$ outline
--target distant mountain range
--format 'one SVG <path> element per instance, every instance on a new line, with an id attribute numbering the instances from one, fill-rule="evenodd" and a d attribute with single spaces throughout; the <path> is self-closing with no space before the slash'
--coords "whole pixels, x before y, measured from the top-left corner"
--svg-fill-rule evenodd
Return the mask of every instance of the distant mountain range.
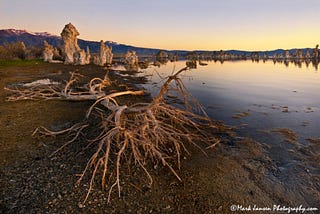
<path id="1" fill-rule="evenodd" d="M 60 36 L 55 35 L 45 32 L 37 33 L 24 30 L 9 29 L 0 30 L 0 45 L 7 43 L 22 41 L 28 47 L 32 46 L 37 47 L 43 47 L 43 42 L 46 41 L 53 46 L 58 47 L 62 45 L 62 40 Z M 178 50 L 167 50 L 151 48 L 137 47 L 124 44 L 120 44 L 110 41 L 105 42 L 108 46 L 112 46 L 113 53 L 119 54 L 123 54 L 130 50 L 135 50 L 138 55 L 150 55 L 155 54 L 161 50 L 174 54 L 176 53 L 181 56 L 182 56 L 192 51 Z M 84 49 L 88 46 L 91 52 L 95 53 L 99 52 L 100 45 L 100 41 L 90 41 L 78 39 L 78 43 L 81 48 Z M 241 55 L 249 55 L 254 52 L 248 51 L 232 50 L 228 50 L 227 53 Z M 268 55 L 283 53 L 285 51 L 282 49 L 278 49 L 276 50 L 268 51 Z M 196 53 L 202 54 L 212 53 L 212 51 L 205 51 L 197 50 Z M 291 49 L 290 53 L 294 52 L 298 49 Z M 304 53 L 309 48 L 305 48 L 302 53 Z M 261 56 L 264 52 L 260 52 Z"/>
<path id="2" fill-rule="evenodd" d="M 46 41 L 53 46 L 58 47 L 62 45 L 62 40 L 60 36 L 50 34 L 46 32 L 38 33 L 30 32 L 26 30 L 6 29 L 0 31 L 0 45 L 3 45 L 5 43 L 9 43 L 22 41 L 28 47 L 32 46 L 37 47 L 43 47 L 43 42 Z M 112 46 L 113 53 L 120 54 L 125 53 L 130 50 L 134 50 L 140 55 L 146 55 L 155 54 L 163 49 L 159 49 L 138 47 L 123 44 L 119 44 L 115 42 L 106 41 L 107 46 Z M 99 52 L 100 46 L 100 41 L 90 41 L 78 39 L 78 44 L 82 49 L 86 49 L 87 45 L 90 49 L 90 52 L 95 53 Z M 187 51 L 178 51 L 180 55 L 187 53 Z M 177 52 L 175 51 L 168 51 L 169 52 Z M 168 50 L 164 50 L 162 51 L 166 51 Z"/>

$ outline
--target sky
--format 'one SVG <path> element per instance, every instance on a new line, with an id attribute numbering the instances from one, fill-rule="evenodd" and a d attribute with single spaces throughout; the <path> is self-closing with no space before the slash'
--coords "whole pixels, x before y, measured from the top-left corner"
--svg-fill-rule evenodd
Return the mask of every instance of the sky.
<path id="1" fill-rule="evenodd" d="M 266 50 L 313 47 L 320 42 L 320 0 L 314 0 L 0 0 L 0 29 L 24 29 L 35 32 L 47 32 L 59 35 L 65 24 L 71 22 L 80 32 L 79 38 L 94 41 L 105 40 L 142 47 L 159 48 L 171 50 Z"/>

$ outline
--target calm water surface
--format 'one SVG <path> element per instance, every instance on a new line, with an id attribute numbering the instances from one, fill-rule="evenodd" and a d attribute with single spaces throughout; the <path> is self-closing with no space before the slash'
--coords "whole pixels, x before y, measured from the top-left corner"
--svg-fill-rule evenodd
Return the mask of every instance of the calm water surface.
<path id="1" fill-rule="evenodd" d="M 238 131 L 241 135 L 255 138 L 260 137 L 259 133 L 263 130 L 271 130 L 279 128 L 289 128 L 296 132 L 299 136 L 300 143 L 306 143 L 305 139 L 310 137 L 317 138 L 320 134 L 320 74 L 314 67 L 303 64 L 300 68 L 291 63 L 288 67 L 283 64 L 275 64 L 271 61 L 262 62 L 242 61 L 227 61 L 222 64 L 219 62 L 208 62 L 208 66 L 199 66 L 195 69 L 184 73 L 181 76 L 188 89 L 200 102 L 205 108 L 207 112 L 213 119 L 222 120 L 227 124 L 238 127 Z M 150 75 L 150 84 L 144 85 L 148 90 L 156 92 L 158 87 L 161 86 L 161 79 L 159 75 L 164 77 L 169 75 L 173 72 L 185 67 L 185 61 L 179 61 L 156 67 L 151 67 L 143 71 L 145 74 Z M 238 113 L 248 112 L 248 116 L 236 118 Z"/>
<path id="2" fill-rule="evenodd" d="M 315 67 L 303 65 L 299 67 L 293 65 L 275 64 L 271 61 L 262 62 L 242 61 L 227 61 L 222 64 L 218 62 L 208 62 L 208 66 L 200 66 L 196 69 L 182 73 L 181 77 L 189 90 L 200 102 L 205 108 L 209 116 L 216 120 L 222 120 L 226 125 L 235 126 L 238 136 L 251 138 L 266 147 L 266 152 L 276 166 L 277 170 L 277 178 L 289 190 L 295 187 L 298 193 L 307 187 L 317 190 L 316 183 L 308 182 L 311 178 L 319 177 L 320 171 L 316 153 L 319 149 L 314 150 L 307 138 L 320 138 L 320 74 Z M 165 77 L 186 66 L 184 61 L 170 62 L 160 67 L 151 67 L 142 71 L 142 75 L 149 75 L 149 83 L 143 86 L 155 94 L 163 82 L 159 76 Z M 295 132 L 298 136 L 297 141 L 293 143 L 287 141 L 285 136 L 273 130 L 287 128 Z M 246 112 L 243 117 L 237 117 L 237 114 Z"/>

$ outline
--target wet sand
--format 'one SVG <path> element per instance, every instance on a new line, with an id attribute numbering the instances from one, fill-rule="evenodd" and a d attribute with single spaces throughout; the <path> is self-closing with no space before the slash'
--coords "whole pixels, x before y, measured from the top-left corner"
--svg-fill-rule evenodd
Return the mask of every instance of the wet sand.
<path id="1" fill-rule="evenodd" d="M 169 170 L 161 166 L 155 167 L 151 166 L 154 182 L 150 189 L 147 185 L 147 179 L 140 170 L 134 167 L 127 167 L 122 176 L 122 194 L 119 199 L 116 191 L 113 193 L 111 203 L 107 205 L 107 192 L 102 192 L 99 183 L 96 184 L 86 204 L 81 204 L 87 193 L 89 178 L 85 179 L 79 186 L 75 184 L 91 155 L 90 150 L 82 151 L 83 143 L 73 144 L 50 159 L 50 154 L 62 145 L 65 139 L 61 138 L 40 140 L 31 137 L 33 130 L 41 125 L 50 128 L 64 128 L 82 120 L 91 102 L 31 101 L 5 102 L 6 94 L 3 88 L 9 84 L 20 82 L 29 82 L 40 79 L 49 78 L 56 81 L 61 81 L 68 78 L 69 72 L 76 71 L 90 78 L 95 76 L 103 77 L 107 71 L 102 68 L 94 66 L 69 66 L 58 64 L 39 63 L 34 65 L 20 66 L 0 67 L 0 157 L 0 210 L 4 213 L 154 213 L 235 213 L 229 210 L 231 205 L 237 205 L 245 207 L 254 206 L 271 208 L 275 205 L 290 207 L 295 207 L 299 206 L 320 208 L 320 174 L 318 164 L 320 160 L 320 150 L 319 141 L 313 140 L 308 149 L 292 145 L 292 153 L 302 150 L 306 155 L 296 157 L 305 169 L 303 174 L 298 169 L 299 175 L 294 174 L 295 171 L 283 172 L 279 164 L 273 160 L 272 155 L 281 155 L 281 145 L 271 153 L 266 150 L 266 145 L 246 138 L 220 135 L 225 141 L 213 148 L 206 150 L 207 156 L 195 148 L 189 147 L 190 154 L 184 157 L 181 168 L 178 172 L 183 182 L 179 182 Z M 125 80 L 111 71 L 110 74 L 112 79 L 132 87 L 144 79 L 127 76 Z M 287 142 L 285 136 L 277 135 L 283 138 L 283 143 Z"/>

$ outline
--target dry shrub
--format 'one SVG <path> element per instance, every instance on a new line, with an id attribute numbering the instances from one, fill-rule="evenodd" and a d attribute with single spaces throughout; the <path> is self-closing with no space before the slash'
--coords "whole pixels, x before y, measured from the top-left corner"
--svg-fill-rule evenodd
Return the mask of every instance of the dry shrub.
<path id="1" fill-rule="evenodd" d="M 26 47 L 23 42 L 16 42 L 14 43 L 5 43 L 4 45 L 0 46 L 0 60 L 8 60 L 21 59 L 25 59 L 26 57 Z"/>

